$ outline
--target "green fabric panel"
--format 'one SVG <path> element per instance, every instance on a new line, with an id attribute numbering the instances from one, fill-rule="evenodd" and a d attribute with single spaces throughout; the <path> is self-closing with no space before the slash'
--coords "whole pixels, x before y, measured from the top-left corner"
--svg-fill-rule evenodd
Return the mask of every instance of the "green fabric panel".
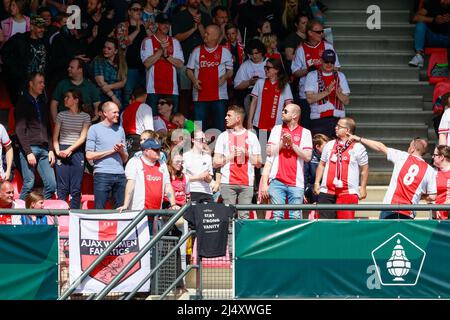
<path id="1" fill-rule="evenodd" d="M 0 299 L 20 299 L 27 300 L 34 299 L 38 300 L 51 299 L 57 299 L 58 295 L 58 230 L 56 226 L 48 225 L 26 225 L 10 226 L 2 225 L 0 228 L 0 273 L 5 276 L 0 277 Z"/>
<path id="2" fill-rule="evenodd" d="M 450 297 L 450 271 L 442 262 L 450 260 L 450 222 L 424 221 L 312 221 L 275 221 L 271 220 L 249 221 L 240 220 L 235 223 L 235 254 L 235 288 L 237 297 L 342 297 L 362 297 L 385 298 L 409 297 L 424 298 Z M 380 273 L 375 273 L 375 261 Z"/>

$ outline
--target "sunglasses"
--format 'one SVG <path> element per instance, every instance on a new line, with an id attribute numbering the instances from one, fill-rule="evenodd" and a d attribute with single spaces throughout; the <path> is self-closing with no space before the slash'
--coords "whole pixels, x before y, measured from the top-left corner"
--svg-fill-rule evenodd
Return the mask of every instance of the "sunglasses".
<path id="1" fill-rule="evenodd" d="M 324 32 L 324 30 L 310 30 L 313 32 L 319 34 L 323 34 Z"/>
<path id="2" fill-rule="evenodd" d="M 324 64 L 333 64 L 336 62 L 330 61 L 323 61 Z"/>
<path id="3" fill-rule="evenodd" d="M 132 10 L 130 11 L 135 11 L 135 12 L 139 11 L 143 11 L 143 8 L 139 8 L 135 7 L 130 9 Z"/>
<path id="4" fill-rule="evenodd" d="M 287 114 L 288 112 L 288 110 L 287 109 L 283 109 L 282 112 L 283 114 Z"/>

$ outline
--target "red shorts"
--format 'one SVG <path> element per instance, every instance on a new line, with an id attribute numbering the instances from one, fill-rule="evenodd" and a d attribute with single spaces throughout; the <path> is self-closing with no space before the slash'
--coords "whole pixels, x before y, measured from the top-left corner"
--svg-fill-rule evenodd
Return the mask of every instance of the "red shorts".
<path id="1" fill-rule="evenodd" d="M 336 204 L 358 204 L 359 199 L 357 194 L 346 194 L 342 195 L 336 195 Z M 336 211 L 336 218 L 339 219 L 354 219 L 355 213 L 355 211 L 344 210 L 340 211 L 338 211 L 340 210 Z"/>

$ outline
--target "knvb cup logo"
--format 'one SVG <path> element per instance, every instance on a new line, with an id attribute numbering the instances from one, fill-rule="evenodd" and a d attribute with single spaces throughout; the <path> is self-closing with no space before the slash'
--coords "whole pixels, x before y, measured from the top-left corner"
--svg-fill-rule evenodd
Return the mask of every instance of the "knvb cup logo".
<path id="1" fill-rule="evenodd" d="M 375 269 L 381 284 L 385 286 L 415 286 L 419 279 L 426 256 L 426 252 L 416 244 L 401 233 L 397 233 L 372 251 L 372 257 L 376 267 Z"/>

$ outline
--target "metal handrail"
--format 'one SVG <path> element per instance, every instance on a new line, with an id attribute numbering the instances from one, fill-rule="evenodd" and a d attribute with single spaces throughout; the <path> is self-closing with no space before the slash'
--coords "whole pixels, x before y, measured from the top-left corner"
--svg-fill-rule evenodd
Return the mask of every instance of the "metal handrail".
<path id="1" fill-rule="evenodd" d="M 145 283 L 159 270 L 162 266 L 183 244 L 191 235 L 195 234 L 195 230 L 191 230 L 181 238 L 178 242 L 164 257 L 151 271 L 128 295 L 123 299 L 126 300 L 130 300 Z M 198 265 L 193 265 L 194 269 Z"/>
<path id="2" fill-rule="evenodd" d="M 133 230 L 142 219 L 146 217 L 145 210 L 141 210 L 136 216 L 124 229 L 119 235 L 117 235 L 116 239 L 108 245 L 102 253 L 94 260 L 92 264 L 90 264 L 88 268 L 81 273 L 81 274 L 63 294 L 58 300 L 63 300 L 67 299 L 70 295 L 78 286 L 94 269 L 115 247 Z"/>
<path id="3" fill-rule="evenodd" d="M 142 257 L 154 246 L 173 225 L 175 225 L 176 221 L 183 216 L 184 212 L 190 207 L 191 203 L 187 203 L 175 214 L 173 216 L 153 238 L 140 250 L 136 256 L 132 258 L 130 262 L 126 265 L 122 271 L 117 274 L 108 285 L 104 288 L 96 295 L 95 300 L 100 300 L 104 298 L 115 286 Z"/>
<path id="4" fill-rule="evenodd" d="M 361 211 L 377 211 L 381 210 L 388 211 L 396 210 L 411 211 L 424 211 L 435 210 L 450 211 L 450 205 L 440 204 L 415 204 L 411 205 L 391 204 L 366 204 L 362 203 L 360 204 L 300 204 L 292 205 L 256 204 L 234 205 L 237 210 L 334 210 L 339 209 Z M 0 213 L 2 214 L 37 215 L 68 215 L 71 210 L 65 209 L 4 209 L 0 208 Z M 174 215 L 174 211 L 170 210 L 145 210 L 145 214 L 148 216 L 163 215 Z M 77 210 L 75 211 L 81 213 L 94 214 L 111 213 L 112 210 L 88 209 L 90 210 Z M 129 212 L 133 210 L 122 211 L 125 212 Z"/>

